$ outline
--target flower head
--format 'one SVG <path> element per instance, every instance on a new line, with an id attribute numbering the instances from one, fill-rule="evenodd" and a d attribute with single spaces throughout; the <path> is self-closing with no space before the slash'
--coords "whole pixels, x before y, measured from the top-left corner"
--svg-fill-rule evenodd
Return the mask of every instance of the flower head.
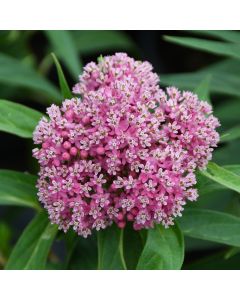
<path id="1" fill-rule="evenodd" d="M 38 197 L 48 211 L 51 221 L 65 231 L 71 227 L 85 238 L 94 229 L 99 230 L 105 228 L 114 222 L 122 229 L 127 221 L 133 222 L 134 229 L 150 228 L 155 223 L 160 223 L 167 227 L 172 224 L 175 217 L 180 216 L 187 200 L 194 201 L 198 198 L 197 190 L 193 188 L 196 182 L 194 173 L 197 168 L 203 169 L 211 158 L 213 149 L 217 144 L 219 136 L 215 129 L 219 124 L 218 120 L 212 115 L 211 106 L 205 102 L 199 101 L 196 95 L 189 92 L 181 92 L 173 87 L 168 88 L 166 93 L 158 87 L 158 76 L 152 72 L 152 66 L 147 62 L 139 62 L 122 53 L 118 53 L 113 56 L 104 57 L 97 64 L 93 63 L 86 65 L 78 83 L 72 91 L 80 97 L 65 100 L 61 107 L 54 105 L 47 109 L 50 120 L 43 118 L 39 123 L 34 133 L 34 142 L 41 145 L 40 149 L 34 149 L 33 154 L 39 161 L 40 169 L 38 184 Z"/>

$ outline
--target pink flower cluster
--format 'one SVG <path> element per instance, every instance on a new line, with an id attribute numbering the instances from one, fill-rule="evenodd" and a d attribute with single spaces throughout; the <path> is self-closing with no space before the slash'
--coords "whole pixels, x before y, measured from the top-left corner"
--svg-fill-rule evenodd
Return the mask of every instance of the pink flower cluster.
<path id="1" fill-rule="evenodd" d="M 78 84 L 74 87 L 73 92 L 81 97 L 65 100 L 60 108 L 54 104 L 46 110 L 50 119 L 43 117 L 34 133 L 34 142 L 42 146 L 33 150 L 34 157 L 38 159 L 41 167 L 38 180 L 39 198 L 48 212 L 52 222 L 58 224 L 60 229 L 67 231 L 71 226 L 80 235 L 87 237 L 93 229 L 102 230 L 114 222 L 122 229 L 127 221 L 132 222 L 135 230 L 152 227 L 154 223 L 160 223 L 167 227 L 173 224 L 174 217 L 181 216 L 186 200 L 195 201 L 198 196 L 197 190 L 193 187 L 196 183 L 195 170 L 206 166 L 212 155 L 213 148 L 217 146 L 219 136 L 215 129 L 219 126 L 219 122 L 212 114 L 211 106 L 207 103 L 198 100 L 197 96 L 189 92 L 181 92 L 173 87 L 168 87 L 166 93 L 158 87 L 158 75 L 152 72 L 152 66 L 147 62 L 136 61 L 123 53 L 118 53 L 112 56 L 100 57 L 98 64 L 92 62 L 86 66 Z"/>

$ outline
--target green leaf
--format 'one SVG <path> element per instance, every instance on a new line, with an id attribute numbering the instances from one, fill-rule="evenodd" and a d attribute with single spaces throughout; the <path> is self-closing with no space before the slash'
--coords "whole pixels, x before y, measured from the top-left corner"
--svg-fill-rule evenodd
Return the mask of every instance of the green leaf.
<path id="1" fill-rule="evenodd" d="M 238 139 L 233 142 L 235 143 L 228 143 L 216 149 L 214 155 L 214 160 L 217 164 L 221 165 L 234 164 L 239 164 L 239 158 L 240 140 Z"/>
<path id="2" fill-rule="evenodd" d="M 28 88 L 33 90 L 38 91 L 55 100 L 58 101 L 60 96 L 57 90 L 54 85 L 53 85 L 29 66 L 24 64 L 18 60 L 1 53 L 0 54 L 0 83 L 10 86 L 15 86 Z M 49 103 L 54 102 L 49 100 L 48 99 Z"/>
<path id="3" fill-rule="evenodd" d="M 65 243 L 66 253 L 64 261 L 64 265 L 66 269 L 67 268 L 70 262 L 72 255 L 73 254 L 78 242 L 79 238 L 77 235 L 77 234 L 73 229 L 69 229 L 67 233 L 62 233 L 62 237 L 63 237 Z M 61 235 L 60 236 L 61 238 Z"/>
<path id="4" fill-rule="evenodd" d="M 44 213 L 39 213 L 30 223 L 26 228 L 19 239 L 13 250 L 11 254 L 8 262 L 5 269 L 12 270 L 26 270 L 45 269 L 47 258 L 52 244 L 54 239 L 57 232 L 57 225 L 50 225 L 47 215 Z"/>
<path id="5" fill-rule="evenodd" d="M 194 91 L 196 87 L 201 81 L 205 79 L 207 75 L 211 74 L 212 76 L 210 91 L 211 93 L 228 95 L 240 97 L 239 81 L 239 77 L 240 61 L 235 59 L 226 59 L 222 61 L 214 64 L 213 64 L 202 69 L 196 72 L 183 73 L 171 74 L 164 74 L 160 77 L 162 85 L 174 85 L 182 89 L 188 89 Z M 238 101 L 236 98 L 236 103 Z"/>
<path id="6" fill-rule="evenodd" d="M 221 137 L 221 142 L 227 142 L 232 141 L 236 139 L 240 138 L 240 126 L 236 126 L 225 132 L 224 133 Z"/>
<path id="7" fill-rule="evenodd" d="M 209 90 L 210 82 L 212 77 L 211 75 L 207 75 L 200 83 L 196 88 L 194 92 L 196 94 L 197 94 L 199 99 L 205 101 L 207 101 L 210 105 L 211 103 Z"/>
<path id="8" fill-rule="evenodd" d="M 234 75 L 236 79 L 238 77 L 239 73 L 240 60 L 238 59 L 227 58 L 222 60 L 221 60 L 216 63 L 211 64 L 206 66 L 200 70 L 200 72 L 209 73 L 219 74 L 218 73 L 224 74 L 228 73 L 228 75 Z"/>
<path id="9" fill-rule="evenodd" d="M 223 168 L 224 168 L 234 173 L 235 173 L 235 174 L 240 176 L 240 164 L 236 164 L 234 165 L 224 165 Z"/>
<path id="10" fill-rule="evenodd" d="M 227 30 L 193 30 L 189 32 L 191 32 L 194 34 L 199 34 L 197 35 L 212 37 L 216 38 L 230 42 L 236 43 L 240 43 L 240 33 L 239 31 Z"/>
<path id="11" fill-rule="evenodd" d="M 196 186 L 198 190 L 199 195 L 201 196 L 205 195 L 209 193 L 215 192 L 215 191 L 227 189 L 226 187 L 220 184 L 215 182 L 209 178 L 205 176 L 199 172 L 197 172 L 197 184 Z"/>
<path id="12" fill-rule="evenodd" d="M 97 238 L 95 233 L 93 233 L 90 237 L 89 235 L 87 239 L 82 237 L 76 236 L 77 235 L 75 232 L 75 239 L 73 242 L 75 244 L 72 254 L 70 255 L 68 260 L 67 269 L 76 270 L 96 270 L 98 265 L 98 259 Z M 69 244 L 68 249 L 67 247 L 68 250 L 70 245 Z M 67 252 L 68 254 L 69 256 L 69 252 Z"/>
<path id="13" fill-rule="evenodd" d="M 52 45 L 52 52 L 55 52 L 58 56 L 63 61 L 65 65 L 69 70 L 74 78 L 77 79 L 78 75 L 81 73 L 82 69 L 82 64 L 79 58 L 79 56 L 77 52 L 75 43 L 72 36 L 70 32 L 66 30 L 47 30 L 45 32 Z"/>
<path id="14" fill-rule="evenodd" d="M 83 54 L 100 53 L 101 51 L 118 50 L 124 51 L 129 50 L 137 48 L 132 41 L 123 32 L 106 30 L 107 31 L 99 30 L 88 30 L 86 31 L 74 31 L 72 32 L 76 46 L 80 53 Z"/>
<path id="15" fill-rule="evenodd" d="M 219 55 L 227 56 L 228 57 L 240 59 L 240 45 L 232 43 L 230 43 L 215 41 L 201 39 L 195 38 L 182 37 L 170 36 L 165 36 L 164 38 L 165 40 L 179 45 L 188 47 L 200 50 Z"/>
<path id="16" fill-rule="evenodd" d="M 200 71 L 191 73 L 192 72 L 186 73 L 168 74 L 164 74 L 160 76 L 160 80 L 161 84 L 166 86 L 169 85 L 174 85 L 181 89 L 188 89 L 194 91 L 196 87 L 199 83 L 205 79 L 207 74 L 212 74 L 212 77 L 210 91 L 217 94 L 224 94 L 234 96 L 240 96 L 239 82 L 239 78 L 235 74 L 227 73 L 220 71 L 214 71 L 209 69 L 209 70 Z"/>
<path id="17" fill-rule="evenodd" d="M 0 222 L 0 260 L 1 262 L 1 258 L 5 260 L 5 259 L 8 255 L 11 248 L 10 242 L 12 235 L 11 228 L 8 226 L 9 225 L 3 222 Z"/>
<path id="18" fill-rule="evenodd" d="M 230 124 L 230 126 L 234 126 L 237 123 L 239 123 L 239 119 L 240 103 L 239 99 L 232 99 L 234 100 L 229 100 L 215 107 L 214 114 L 220 121 L 221 119 L 221 123 L 228 124 Z"/>
<path id="19" fill-rule="evenodd" d="M 36 126 L 40 119 L 43 115 L 39 112 L 23 105 L 19 104 L 9 101 L 0 99 L 0 130 L 6 132 L 11 133 L 24 138 L 32 138 L 32 134 Z"/>
<path id="20" fill-rule="evenodd" d="M 52 56 L 57 69 L 58 76 L 60 88 L 61 89 L 61 93 L 64 99 L 70 99 L 72 98 L 72 94 L 70 89 L 66 80 L 60 64 L 55 54 L 53 53 L 51 53 Z"/>
<path id="21" fill-rule="evenodd" d="M 229 259 L 237 254 L 239 254 L 240 250 L 240 248 L 238 247 L 231 247 L 225 254 L 224 258 L 227 259 Z"/>
<path id="22" fill-rule="evenodd" d="M 123 255 L 123 230 L 119 229 L 116 225 L 113 225 L 104 230 L 100 230 L 98 233 L 98 269 L 103 270 L 117 270 L 126 269 L 126 264 Z"/>
<path id="23" fill-rule="evenodd" d="M 133 223 L 128 223 L 125 228 L 124 231 L 124 238 L 123 236 L 124 242 L 123 241 L 124 251 L 124 257 L 126 262 L 127 268 L 128 269 L 132 270 L 136 269 L 137 264 L 145 243 L 142 238 L 140 234 L 144 231 L 143 230 L 139 231 L 134 230 L 132 224 Z"/>
<path id="24" fill-rule="evenodd" d="M 9 205 L 24 206 L 36 209 L 40 209 L 39 203 L 36 196 L 37 191 L 35 186 L 36 184 L 36 177 L 32 175 L 14 171 L 6 170 L 0 170 L 0 205 Z"/>
<path id="25" fill-rule="evenodd" d="M 228 260 L 224 259 L 224 251 L 219 252 L 221 253 L 216 253 L 216 252 L 212 255 L 208 255 L 200 259 L 194 261 L 185 266 L 184 265 L 184 269 L 191 270 L 239 270 L 239 263 L 240 255 L 236 255 L 232 257 Z"/>
<path id="26" fill-rule="evenodd" d="M 204 176 L 201 172 L 197 172 L 197 184 L 196 186 L 199 192 L 200 196 L 217 191 L 225 190 L 229 188 L 214 181 L 208 177 Z M 237 175 L 240 175 L 240 165 L 224 165 L 223 168 Z"/>
<path id="27" fill-rule="evenodd" d="M 150 270 L 165 269 L 165 270 L 172 269 L 180 269 L 183 263 L 184 257 L 184 242 L 182 234 L 180 230 L 177 225 L 173 227 L 166 229 L 159 225 L 156 225 L 155 228 L 148 230 L 147 240 L 145 246 L 138 262 L 137 269 L 146 269 Z"/>
<path id="28" fill-rule="evenodd" d="M 229 213 L 237 217 L 240 217 L 240 195 L 235 193 L 234 193 L 232 197 L 228 201 L 226 207 L 225 205 L 225 209 L 224 212 Z"/>
<path id="29" fill-rule="evenodd" d="M 205 176 L 222 185 L 227 187 L 228 188 L 240 193 L 240 176 L 239 176 L 232 172 L 224 168 L 219 166 L 216 164 L 212 162 L 209 162 L 209 163 L 206 170 L 205 171 L 201 171 L 201 173 Z"/>
<path id="30" fill-rule="evenodd" d="M 189 89 L 193 91 L 200 82 L 205 79 L 207 75 L 211 74 L 212 76 L 210 91 L 211 93 L 231 95 L 240 97 L 239 82 L 239 77 L 240 61 L 236 59 L 226 59 L 222 61 L 203 68 L 196 72 L 183 73 L 171 74 L 164 74 L 160 77 L 162 85 L 175 85 L 182 89 Z"/>
<path id="31" fill-rule="evenodd" d="M 186 209 L 183 213 L 183 217 L 178 220 L 180 227 L 185 235 L 195 238 L 206 240 L 233 246 L 240 246 L 240 218 L 229 214 L 215 211 L 211 210 L 201 209 Z"/>

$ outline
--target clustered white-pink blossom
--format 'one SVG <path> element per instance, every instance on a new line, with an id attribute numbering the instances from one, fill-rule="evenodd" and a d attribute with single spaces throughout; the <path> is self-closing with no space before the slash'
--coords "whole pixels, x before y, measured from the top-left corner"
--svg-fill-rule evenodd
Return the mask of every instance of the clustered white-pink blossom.
<path id="1" fill-rule="evenodd" d="M 195 170 L 204 168 L 212 156 L 213 148 L 217 146 L 219 136 L 215 129 L 219 126 L 218 120 L 213 116 L 211 107 L 208 103 L 198 100 L 197 96 L 189 92 L 180 92 L 177 88 L 171 87 L 167 88 L 166 93 L 160 89 L 158 75 L 152 72 L 152 66 L 147 62 L 136 61 L 123 53 L 118 53 L 112 56 L 101 57 L 98 63 L 90 63 L 86 65 L 78 83 L 72 90 L 78 97 L 65 100 L 60 107 L 53 105 L 46 110 L 50 118 L 43 117 L 34 133 L 34 142 L 42 146 L 33 150 L 34 157 L 38 159 L 40 166 L 38 185 L 38 197 L 48 211 L 51 220 L 66 232 L 71 226 L 79 234 L 85 237 L 94 229 L 98 230 L 103 229 L 115 222 L 122 229 L 127 221 L 132 222 L 135 230 L 152 227 L 154 223 L 160 223 L 167 227 L 173 224 L 174 217 L 181 216 L 186 200 L 195 201 L 198 196 L 197 190 L 193 187 L 196 183 Z"/>

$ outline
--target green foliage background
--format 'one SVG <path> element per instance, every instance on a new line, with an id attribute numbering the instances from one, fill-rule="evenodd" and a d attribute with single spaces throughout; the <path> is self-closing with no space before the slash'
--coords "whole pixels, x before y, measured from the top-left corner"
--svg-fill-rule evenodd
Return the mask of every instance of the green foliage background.
<path id="1" fill-rule="evenodd" d="M 197 202 L 188 204 L 182 218 L 178 219 L 176 225 L 168 229 L 157 226 L 153 229 L 134 232 L 129 225 L 123 231 L 113 226 L 86 239 L 81 238 L 71 231 L 66 234 L 59 232 L 55 226 L 49 223 L 47 215 L 38 202 L 35 188 L 37 169 L 35 162 L 31 159 L 32 137 L 33 130 L 40 118 L 44 114 L 46 106 L 52 103 L 60 104 L 63 99 L 71 96 L 70 86 L 76 81 L 83 67 L 82 58 L 86 56 L 98 57 L 102 53 L 123 50 L 136 58 L 140 56 L 138 47 L 124 32 L 110 31 L 44 31 L 45 42 L 41 50 L 41 60 L 29 46 L 29 41 L 37 33 L 33 31 L 0 31 L 0 130 L 24 139 L 29 139 L 27 151 L 29 162 L 24 173 L 12 170 L 0 169 L 0 208 L 3 212 L 0 216 L 0 268 L 9 269 L 167 269 L 240 269 L 240 161 L 239 157 L 240 149 L 240 31 L 202 31 L 176 32 L 178 36 L 158 36 L 167 43 L 174 43 L 177 54 L 180 47 L 188 47 L 190 56 L 192 51 L 208 52 L 216 57 L 216 62 L 192 73 L 160 74 L 161 86 L 174 85 L 181 89 L 188 89 L 197 93 L 200 99 L 211 102 L 214 108 L 214 114 L 219 118 L 222 125 L 220 129 L 221 141 L 206 171 L 198 173 L 198 187 L 200 196 Z M 15 220 L 29 210 L 31 216 L 29 224 L 22 230 L 16 229 Z M 1 138 L 1 144 L 6 142 Z M 69 85 L 66 78 L 71 81 Z"/>

